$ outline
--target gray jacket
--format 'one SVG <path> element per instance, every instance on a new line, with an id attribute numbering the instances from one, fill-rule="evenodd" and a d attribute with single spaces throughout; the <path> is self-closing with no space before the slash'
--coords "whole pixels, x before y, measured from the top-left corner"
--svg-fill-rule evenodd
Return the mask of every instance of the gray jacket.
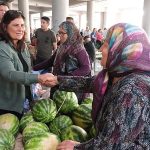
<path id="1" fill-rule="evenodd" d="M 21 62 L 18 56 L 17 52 L 14 48 L 11 43 L 5 43 L 4 41 L 0 41 L 0 109 L 15 111 L 19 113 L 22 113 L 23 109 L 23 103 L 25 99 L 25 86 L 23 85 L 29 85 L 33 83 L 37 83 L 38 81 L 38 75 L 36 74 L 28 73 L 23 71 L 23 67 Z M 27 49 L 27 47 L 23 52 L 22 50 L 22 55 L 27 64 L 31 71 L 31 64 L 30 55 Z"/>

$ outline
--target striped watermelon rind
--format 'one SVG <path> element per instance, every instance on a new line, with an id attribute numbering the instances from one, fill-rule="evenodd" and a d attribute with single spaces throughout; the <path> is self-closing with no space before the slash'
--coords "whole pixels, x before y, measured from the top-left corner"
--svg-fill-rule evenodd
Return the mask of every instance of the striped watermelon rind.
<path id="1" fill-rule="evenodd" d="M 2 129 L 6 129 L 10 132 L 15 136 L 16 136 L 19 130 L 19 119 L 17 118 L 18 117 L 10 113 L 8 113 L 6 114 L 0 115 L 0 128 Z"/>
<path id="2" fill-rule="evenodd" d="M 86 130 L 87 129 L 91 127 L 92 125 L 92 116 L 91 118 L 92 105 L 90 104 L 82 104 L 78 106 L 77 109 L 76 108 L 72 114 L 72 119 L 75 125 L 79 126 L 84 129 Z"/>
<path id="3" fill-rule="evenodd" d="M 70 117 L 65 115 L 61 115 L 57 117 L 50 123 L 49 127 L 50 131 L 51 132 L 59 136 L 60 138 L 61 131 L 65 128 L 70 126 L 74 124 L 73 123 Z"/>
<path id="4" fill-rule="evenodd" d="M 82 142 L 86 141 L 88 136 L 86 131 L 82 128 L 78 126 L 74 125 L 72 125 L 68 127 L 63 130 L 61 134 L 61 139 L 62 141 L 67 140 L 72 140 L 80 142 Z"/>
<path id="5" fill-rule="evenodd" d="M 93 100 L 91 97 L 88 97 L 84 99 L 82 103 L 83 104 L 92 104 Z"/>
<path id="6" fill-rule="evenodd" d="M 25 142 L 34 137 L 40 136 L 44 134 L 45 132 L 49 132 L 49 128 L 48 127 L 45 123 L 39 122 L 31 122 L 31 123 L 27 125 L 24 129 L 22 134 L 23 136 L 23 141 Z"/>
<path id="7" fill-rule="evenodd" d="M 28 113 L 24 114 L 20 121 L 20 131 L 22 132 L 27 125 L 32 122 L 34 122 L 34 118 L 33 117 L 32 112 L 26 112 Z"/>
<path id="8" fill-rule="evenodd" d="M 0 129 L 0 150 L 13 150 L 15 145 L 15 139 L 12 133 L 5 129 Z"/>
<path id="9" fill-rule="evenodd" d="M 60 141 L 57 135 L 50 133 L 44 133 L 44 134 L 37 137 L 32 138 L 28 140 L 25 144 L 25 150 L 56 150 L 57 147 Z"/>
<path id="10" fill-rule="evenodd" d="M 41 99 L 43 100 L 39 100 L 38 103 L 37 101 L 33 107 L 32 113 L 35 120 L 40 121 L 38 122 L 48 123 L 53 120 L 56 116 L 57 112 L 57 109 L 56 105 L 54 101 L 50 99 Z"/>
<path id="11" fill-rule="evenodd" d="M 59 113 L 68 114 L 74 111 L 78 106 L 78 100 L 76 94 L 74 92 L 70 92 L 57 90 L 57 92 L 56 90 L 53 96 L 53 99 L 55 102 L 57 106 L 57 109 L 61 112 Z"/>
<path id="12" fill-rule="evenodd" d="M 94 138 L 96 135 L 96 130 L 93 124 L 89 132 L 89 134 L 90 138 Z"/>

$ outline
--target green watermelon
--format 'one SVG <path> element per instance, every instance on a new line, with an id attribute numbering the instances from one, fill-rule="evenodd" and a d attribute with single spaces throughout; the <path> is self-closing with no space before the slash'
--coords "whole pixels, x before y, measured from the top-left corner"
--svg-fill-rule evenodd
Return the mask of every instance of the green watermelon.
<path id="1" fill-rule="evenodd" d="M 78 100 L 76 94 L 74 92 L 70 92 L 62 91 L 57 90 L 54 94 L 53 96 L 53 100 L 56 102 L 57 108 L 61 113 L 67 114 L 72 112 L 78 105 Z"/>
<path id="2" fill-rule="evenodd" d="M 57 109 L 56 105 L 54 101 L 50 99 L 41 99 L 43 100 L 38 100 L 33 107 L 32 113 L 35 120 L 39 121 L 40 122 L 47 123 L 51 121 L 55 118 L 57 113 Z"/>
<path id="3" fill-rule="evenodd" d="M 83 104 L 92 104 L 93 100 L 91 97 L 88 97 L 84 99 L 82 103 Z"/>
<path id="4" fill-rule="evenodd" d="M 70 117 L 65 115 L 61 115 L 57 117 L 50 123 L 49 129 L 50 127 L 50 132 L 51 132 L 59 136 L 60 138 L 61 131 L 65 128 L 71 126 L 69 125 L 73 125 L 73 123 Z"/>
<path id="5" fill-rule="evenodd" d="M 61 139 L 62 141 L 67 140 L 72 140 L 80 142 L 82 142 L 86 141 L 87 137 L 87 133 L 84 129 L 80 127 L 75 125 L 72 125 L 64 129 L 61 133 Z"/>
<path id="6" fill-rule="evenodd" d="M 45 133 L 45 134 L 32 138 L 25 143 L 25 150 L 56 150 L 57 147 L 60 141 L 57 136 L 57 135 L 50 133 Z"/>
<path id="7" fill-rule="evenodd" d="M 10 132 L 5 129 L 0 129 L 0 150 L 13 150 L 15 145 L 15 139 L 12 133 Z"/>
<path id="8" fill-rule="evenodd" d="M 96 130 L 94 126 L 95 125 L 93 125 L 90 130 L 89 133 L 90 138 L 92 138 L 96 136 Z"/>
<path id="9" fill-rule="evenodd" d="M 34 137 L 37 137 L 44 134 L 45 132 L 49 132 L 49 128 L 48 127 L 45 123 L 39 122 L 31 122 L 31 123 L 27 125 L 24 129 L 22 134 L 23 136 L 23 141 L 25 142 L 30 139 Z"/>
<path id="10" fill-rule="evenodd" d="M 82 127 L 83 129 L 87 129 L 91 127 L 92 125 L 92 121 L 91 114 L 92 108 L 91 104 L 82 104 L 78 106 L 76 110 L 74 110 L 74 112 L 72 114 L 72 119 L 75 125 Z"/>
<path id="11" fill-rule="evenodd" d="M 0 116 L 0 128 L 2 129 L 6 129 L 10 132 L 15 136 L 17 135 L 19 128 L 19 119 L 14 115 L 10 113 L 5 114 L 1 115 Z"/>
<path id="12" fill-rule="evenodd" d="M 32 112 L 26 112 L 28 113 L 24 114 L 20 121 L 20 131 L 24 131 L 22 130 L 30 123 L 34 121 L 32 114 Z"/>

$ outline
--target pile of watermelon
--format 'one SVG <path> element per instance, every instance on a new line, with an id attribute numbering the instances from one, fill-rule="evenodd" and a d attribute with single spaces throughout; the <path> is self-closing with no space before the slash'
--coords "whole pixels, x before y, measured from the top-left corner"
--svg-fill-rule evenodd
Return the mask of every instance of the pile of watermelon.
<path id="1" fill-rule="evenodd" d="M 74 140 L 79 142 L 83 142 L 95 136 L 96 132 L 94 127 L 92 123 L 91 115 L 92 105 L 92 99 L 90 98 L 84 100 L 82 104 L 78 105 L 78 100 L 74 92 L 67 92 L 58 90 L 54 94 L 53 99 L 44 99 L 36 101 L 31 111 L 28 112 L 21 118 L 20 123 L 16 115 L 10 114 L 0 115 L 0 149 L 8 149 L 13 150 L 15 143 L 15 138 L 18 132 L 22 133 L 23 138 L 23 142 L 25 150 L 42 150 L 40 149 L 49 150 L 55 150 L 57 146 L 61 141 L 68 140 Z"/>
<path id="2" fill-rule="evenodd" d="M 19 130 L 19 120 L 15 115 L 8 113 L 9 114 L 0 115 L 0 150 L 6 150 L 4 149 L 8 150 L 6 149 L 10 150 L 13 150 L 15 145 L 15 137 L 17 134 Z"/>

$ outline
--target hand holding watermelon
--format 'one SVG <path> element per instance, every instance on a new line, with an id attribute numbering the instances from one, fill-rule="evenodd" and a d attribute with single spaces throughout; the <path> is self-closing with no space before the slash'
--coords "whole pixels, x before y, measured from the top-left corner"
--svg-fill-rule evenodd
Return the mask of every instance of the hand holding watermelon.
<path id="1" fill-rule="evenodd" d="M 57 150 L 73 150 L 75 145 L 79 144 L 81 143 L 74 141 L 70 140 L 66 140 L 62 142 L 57 146 Z"/>

